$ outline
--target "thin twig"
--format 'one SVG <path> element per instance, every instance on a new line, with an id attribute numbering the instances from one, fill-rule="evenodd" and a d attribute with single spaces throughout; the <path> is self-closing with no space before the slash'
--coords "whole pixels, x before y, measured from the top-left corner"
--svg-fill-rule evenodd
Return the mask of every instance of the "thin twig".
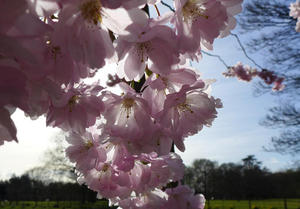
<path id="1" fill-rule="evenodd" d="M 155 4 L 154 6 L 159 17 L 160 16 L 161 16 L 158 8 Z"/>
<path id="2" fill-rule="evenodd" d="M 212 54 L 205 51 L 201 50 L 202 53 L 212 57 L 214 57 L 218 58 L 220 62 L 222 62 L 223 65 L 227 67 L 225 68 L 229 68 L 230 66 L 226 64 L 226 63 L 222 57 L 218 55 Z"/>
<path id="3" fill-rule="evenodd" d="M 261 69 L 265 69 L 261 66 L 253 59 L 248 55 L 245 48 L 241 42 L 240 39 L 237 34 L 231 33 L 230 34 L 235 37 L 237 41 L 245 56 L 255 65 L 259 68 Z"/>
<path id="4" fill-rule="evenodd" d="M 161 4 L 167 7 L 173 12 L 175 12 L 175 9 L 171 8 L 173 7 L 163 1 L 161 1 Z"/>

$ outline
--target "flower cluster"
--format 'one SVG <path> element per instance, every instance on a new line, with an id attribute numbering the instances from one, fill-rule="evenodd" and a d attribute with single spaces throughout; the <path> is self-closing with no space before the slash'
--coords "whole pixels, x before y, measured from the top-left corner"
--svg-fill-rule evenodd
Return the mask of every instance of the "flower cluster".
<path id="1" fill-rule="evenodd" d="M 234 66 L 228 68 L 228 71 L 222 74 L 226 77 L 236 77 L 240 80 L 244 81 L 249 82 L 255 77 L 257 76 L 264 81 L 267 85 L 273 84 L 273 91 L 280 91 L 285 87 L 283 83 L 284 79 L 285 78 L 277 76 L 274 72 L 264 69 L 260 71 L 247 65 L 243 65 L 243 64 L 239 62 Z"/>
<path id="2" fill-rule="evenodd" d="M 290 4 L 290 13 L 289 15 L 294 18 L 298 20 L 297 21 L 295 29 L 298 32 L 300 32 L 300 1 L 298 0 L 295 2 Z"/>
<path id="3" fill-rule="evenodd" d="M 174 145 L 181 151 L 185 150 L 184 139 L 202 130 L 204 126 L 211 126 L 213 121 L 217 116 L 217 109 L 222 107 L 221 101 L 210 95 L 210 80 L 203 80 L 197 72 L 187 64 L 190 59 L 195 60 L 201 59 L 201 49 L 211 50 L 215 39 L 227 36 L 234 27 L 236 22 L 233 16 L 241 11 L 242 0 L 174 0 L 175 13 L 159 14 L 157 18 L 152 18 L 142 9 L 159 4 L 160 0 L 35 0 L 10 0 L 2 2 L 0 9 L 0 96 L 0 142 L 17 140 L 16 135 L 17 130 L 10 116 L 17 107 L 23 110 L 25 114 L 33 119 L 45 115 L 48 126 L 58 127 L 67 132 L 68 147 L 66 153 L 70 160 L 75 163 L 79 176 L 78 181 L 98 193 L 98 197 L 108 198 L 111 203 L 125 209 L 142 208 L 152 209 L 159 208 L 183 208 L 203 209 L 205 200 L 202 195 L 196 195 L 187 186 L 167 187 L 171 183 L 178 182 L 183 176 L 184 167 L 180 156 L 171 151 Z M 111 85 L 118 83 L 122 90 L 122 94 L 116 94 L 97 82 L 88 85 L 84 82 L 85 78 L 92 77 L 108 63 L 117 63 L 117 76 Z M 271 78 L 261 72 L 260 77 Z M 247 72 L 241 76 L 248 77 Z"/>

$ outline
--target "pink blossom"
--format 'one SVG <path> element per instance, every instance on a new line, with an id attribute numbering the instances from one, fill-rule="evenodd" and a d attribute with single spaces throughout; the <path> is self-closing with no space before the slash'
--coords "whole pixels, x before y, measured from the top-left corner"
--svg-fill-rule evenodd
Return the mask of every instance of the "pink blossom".
<path id="1" fill-rule="evenodd" d="M 105 100 L 106 111 L 102 114 L 106 120 L 106 124 L 105 128 L 107 132 L 108 132 L 114 136 L 118 136 L 124 138 L 130 139 L 131 138 L 140 138 L 143 134 L 144 130 L 148 128 L 150 123 L 152 123 L 152 120 L 149 114 L 150 112 L 149 106 L 145 100 L 137 94 L 133 92 L 125 92 L 122 97 L 111 93 L 105 94 Z"/>
<path id="2" fill-rule="evenodd" d="M 168 195 L 168 199 L 166 203 L 163 208 L 178 209 L 204 209 L 205 203 L 205 199 L 203 195 L 201 194 L 194 195 L 194 191 L 192 190 L 188 187 L 184 185 L 180 185 L 175 188 L 168 189 L 165 191 Z"/>
<path id="3" fill-rule="evenodd" d="M 266 84 L 274 84 L 273 89 L 274 91 L 278 91 L 283 90 L 284 86 L 283 84 L 284 78 L 282 77 L 277 76 L 274 72 L 264 69 L 258 73 L 258 76 L 262 79 L 263 79 Z"/>
<path id="4" fill-rule="evenodd" d="M 274 85 L 272 89 L 274 91 L 280 91 L 284 89 L 285 85 L 283 84 L 284 78 L 282 77 L 277 78 L 274 82 Z"/>
<path id="5" fill-rule="evenodd" d="M 296 19 L 296 18 L 300 17 L 300 4 L 299 0 L 298 0 L 295 2 L 290 4 L 290 16 Z"/>
<path id="6" fill-rule="evenodd" d="M 5 1 L 1 1 L 0 14 L 0 33 L 6 32 L 13 26 L 15 21 L 23 14 L 24 14 L 26 10 L 28 7 L 27 1 L 25 0 L 3 0 Z"/>
<path id="7" fill-rule="evenodd" d="M 239 12 L 240 5 L 243 0 L 175 0 L 175 19 L 173 20 L 175 24 L 179 39 L 179 45 L 182 52 L 192 53 L 199 53 L 201 44 L 207 49 L 211 50 L 214 39 L 220 36 L 223 37 L 229 34 L 229 31 L 235 27 L 235 21 L 233 15 Z"/>
<path id="8" fill-rule="evenodd" d="M 13 62 L 8 61 L 10 60 L 1 60 L 0 63 L 0 69 L 1 73 L 0 80 L 0 108 L 1 108 L 7 105 L 15 107 L 18 107 L 23 110 L 29 109 L 28 108 L 27 102 L 28 98 L 28 93 L 26 89 L 27 83 L 27 79 L 25 75 L 17 68 L 18 66 Z"/>
<path id="9" fill-rule="evenodd" d="M 29 8 L 31 12 L 32 13 L 36 14 L 40 17 L 50 17 L 50 16 L 55 14 L 59 11 L 60 7 L 60 0 L 35 0 L 30 2 L 32 2 L 33 3 L 29 4 Z"/>
<path id="10" fill-rule="evenodd" d="M 295 29 L 298 32 L 300 32 L 300 1 L 297 0 L 296 2 L 290 4 L 290 13 L 289 15 L 294 18 L 298 20 L 297 21 Z"/>
<path id="11" fill-rule="evenodd" d="M 29 62 L 26 60 L 19 60 L 20 65 L 21 63 L 22 68 L 26 70 L 27 75 L 32 79 L 36 81 L 44 79 L 46 77 L 50 79 L 58 84 L 72 85 L 80 81 L 80 79 L 93 76 L 96 70 L 89 68 L 88 66 L 76 61 L 66 52 L 58 45 L 55 45 L 51 40 L 49 37 L 46 42 L 44 39 L 31 41 L 22 44 L 29 49 L 31 54 L 35 54 L 35 62 Z M 51 37 L 51 34 L 48 35 Z"/>
<path id="12" fill-rule="evenodd" d="M 82 180 L 87 184 L 89 188 L 97 192 L 98 192 L 98 197 L 113 198 L 118 197 L 122 198 L 126 198 L 130 196 L 131 192 L 129 179 L 128 174 L 125 173 L 120 171 L 116 171 L 109 163 L 99 163 L 97 167 L 87 172 L 87 174 Z"/>
<path id="13" fill-rule="evenodd" d="M 72 130 L 80 133 L 84 133 L 85 128 L 92 126 L 95 122 L 96 118 L 100 116 L 100 113 L 104 111 L 104 106 L 101 97 L 98 96 L 98 94 L 103 88 L 97 84 L 91 86 L 81 85 L 76 88 L 66 88 L 67 92 L 63 93 L 60 99 L 56 101 L 52 99 L 52 103 L 47 114 L 47 125 L 53 126 L 57 126 L 65 130 Z"/>
<path id="14" fill-rule="evenodd" d="M 134 166 L 135 159 L 138 157 L 134 156 L 129 152 L 128 151 L 126 146 L 123 145 L 125 144 L 117 144 L 119 145 L 115 145 L 114 148 L 113 152 L 114 152 L 112 159 L 112 164 L 119 170 L 126 172 L 130 171 Z"/>
<path id="15" fill-rule="evenodd" d="M 129 197 L 129 198 L 118 201 L 118 205 L 122 208 L 139 209 L 153 209 L 164 208 L 164 206 L 166 202 L 166 193 L 158 189 L 155 189 L 155 190 L 142 194 L 143 195 L 133 196 Z"/>
<path id="16" fill-rule="evenodd" d="M 219 36 L 219 38 L 222 38 L 227 36 L 231 33 L 229 32 L 234 29 L 236 25 L 236 19 L 233 17 L 238 14 L 242 11 L 242 4 L 243 0 L 219 0 L 222 4 L 222 5 L 226 7 L 226 8 L 228 19 L 226 23 L 226 26 L 224 30 L 222 30 Z"/>
<path id="17" fill-rule="evenodd" d="M 73 20 L 72 24 L 65 24 L 64 22 L 60 22 L 55 24 L 55 30 L 53 33 L 50 41 L 52 49 L 51 49 L 54 54 L 53 56 L 57 56 L 57 58 L 64 58 L 71 59 L 67 56 L 70 56 L 75 61 L 80 63 L 84 65 L 87 65 L 91 68 L 99 68 L 104 66 L 106 58 L 111 58 L 114 54 L 114 50 L 109 36 L 107 31 L 103 29 L 99 28 L 89 28 L 81 19 L 77 18 L 78 19 Z M 68 61 L 72 63 L 72 61 Z"/>
<path id="18" fill-rule="evenodd" d="M 269 84 L 274 84 L 273 89 L 274 91 L 278 91 L 283 90 L 284 86 L 283 82 L 285 78 L 277 76 L 274 72 L 273 72 L 266 69 L 263 69 L 260 71 L 249 66 L 244 66 L 242 63 L 238 62 L 235 66 L 228 68 L 228 71 L 223 73 L 226 77 L 236 77 L 240 80 L 249 82 L 250 81 L 255 77 L 257 76 L 263 80 L 266 84 L 271 85 Z"/>
<path id="19" fill-rule="evenodd" d="M 182 86 L 186 84 L 187 85 L 191 85 L 197 81 L 198 76 L 193 70 L 185 68 L 181 68 L 179 69 L 169 71 L 171 72 L 167 75 L 162 75 L 158 76 L 154 74 L 151 75 L 146 81 L 144 85 L 145 90 L 143 92 L 143 97 L 147 100 L 151 110 L 153 116 L 163 109 L 165 99 L 167 94 L 172 93 L 179 91 Z"/>
<path id="20" fill-rule="evenodd" d="M 146 0 L 113 0 L 86 0 L 86 2 L 91 2 L 96 1 L 100 3 L 105 8 L 115 9 L 121 7 L 126 7 L 124 8 L 129 9 L 131 8 L 140 6 L 146 3 Z M 68 3 L 72 2 L 72 0 L 60 0 L 66 3 Z M 83 0 L 82 2 L 84 2 Z"/>
<path id="21" fill-rule="evenodd" d="M 184 168 L 182 161 L 178 155 L 174 153 L 172 153 L 158 157 L 156 153 L 152 153 L 150 154 L 143 154 L 139 157 L 139 161 L 136 161 L 135 166 L 132 170 L 130 177 L 132 184 L 133 190 L 137 193 L 142 193 L 158 187 L 161 187 L 172 181 L 176 181 L 180 180 L 183 176 Z"/>
<path id="22" fill-rule="evenodd" d="M 53 87 L 53 85 L 49 83 L 45 82 L 45 80 L 38 82 L 27 82 L 28 99 L 27 101 L 28 107 L 25 111 L 26 115 L 30 117 L 32 119 L 36 119 L 40 116 L 46 113 L 47 113 L 48 109 L 50 105 L 50 98 L 49 94 L 48 89 Z"/>
<path id="23" fill-rule="evenodd" d="M 16 134 L 17 132 L 17 130 L 11 117 L 10 118 L 11 113 L 8 109 L 4 107 L 0 107 L 0 146 L 4 144 L 4 141 L 14 141 L 18 142 Z M 10 107 L 9 109 L 12 111 L 12 110 Z"/>
<path id="24" fill-rule="evenodd" d="M 175 41 L 176 41 L 176 36 L 172 29 L 164 25 L 161 25 L 152 21 L 149 21 L 145 23 L 141 24 L 135 23 L 130 26 L 126 29 L 132 33 L 128 36 L 120 36 L 117 41 L 117 46 L 116 50 L 118 54 L 120 62 L 119 63 L 118 73 L 119 77 L 125 77 L 126 80 L 134 80 L 138 81 L 144 74 L 147 65 L 151 68 L 152 68 L 153 72 L 164 75 L 168 74 L 171 69 L 171 66 L 179 62 L 179 56 Z M 153 68 L 151 66 L 152 64 Z"/>
<path id="25" fill-rule="evenodd" d="M 54 47 L 59 47 L 63 55 L 64 54 L 68 54 L 76 61 L 87 65 L 92 68 L 99 68 L 104 66 L 106 58 L 111 58 L 114 54 L 114 49 L 106 28 L 100 24 L 106 19 L 105 10 L 103 10 L 103 6 L 99 0 L 77 0 L 73 1 L 62 1 L 62 8 L 58 16 L 58 23 L 55 24 L 55 30 L 52 36 L 51 42 Z"/>
<path id="26" fill-rule="evenodd" d="M 99 142 L 97 140 L 92 134 L 87 132 L 83 134 L 83 136 L 79 135 L 78 133 L 72 132 L 66 138 L 66 139 L 70 144 L 70 145 L 66 150 L 66 154 L 69 158 L 71 162 L 75 162 L 76 164 L 76 168 L 80 171 L 84 173 L 89 170 L 95 167 L 96 167 L 97 163 L 106 161 L 106 152 L 103 148 L 99 146 Z"/>
<path id="27" fill-rule="evenodd" d="M 132 166 L 133 160 L 137 159 L 133 155 L 137 156 L 143 153 L 148 153 L 155 152 L 159 155 L 165 155 L 169 153 L 171 149 L 172 141 L 173 141 L 168 131 L 157 123 L 153 124 L 149 124 L 148 129 L 144 129 L 144 131 L 140 137 L 139 135 L 126 138 L 118 135 L 118 134 L 105 129 L 105 126 L 103 129 L 104 134 L 101 136 L 104 137 L 104 141 L 108 141 L 108 143 L 112 143 L 106 146 L 114 146 L 114 158 L 117 159 L 122 156 L 126 157 L 126 162 L 121 161 L 121 165 Z M 124 168 L 120 169 L 125 171 Z M 132 167 L 129 168 L 132 169 Z"/>
<path id="28" fill-rule="evenodd" d="M 245 66 L 240 62 L 239 62 L 234 66 L 229 68 L 227 72 L 223 73 L 226 77 L 231 77 L 236 76 L 239 80 L 246 81 L 248 82 L 252 80 L 252 78 L 256 76 L 258 72 L 256 71 L 258 70 L 254 69 L 247 65 Z"/>
<path id="29" fill-rule="evenodd" d="M 149 129 L 144 132 L 144 136 L 139 139 L 136 139 L 131 145 L 129 149 L 132 153 L 136 153 L 138 151 L 145 153 L 147 153 L 156 152 L 159 156 L 163 155 L 167 155 L 170 152 L 173 140 L 172 139 L 171 135 L 168 131 L 168 130 L 163 127 L 160 124 L 156 123 L 151 127 L 150 125 Z"/>
<path id="30" fill-rule="evenodd" d="M 175 18 L 170 14 L 163 14 L 155 19 L 150 18 L 141 8 L 148 4 L 158 4 L 159 0 L 4 0 L 0 9 L 0 69 L 2 73 L 0 77 L 0 145 L 7 141 L 17 141 L 16 135 L 17 131 L 11 117 L 14 110 L 20 108 L 33 119 L 45 114 L 47 125 L 58 127 L 69 133 L 66 139 L 69 143 L 66 153 L 80 174 L 79 181 L 98 193 L 98 197 L 110 198 L 112 202 L 123 208 L 149 209 L 164 208 L 195 208 L 204 209 L 204 197 L 200 195 L 194 196 L 193 191 L 184 186 L 161 191 L 168 183 L 180 181 L 184 174 L 184 165 L 179 155 L 170 152 L 173 143 L 184 152 L 184 138 L 197 133 L 204 126 L 210 126 L 217 114 L 216 108 L 221 108 L 221 102 L 208 94 L 209 82 L 204 82 L 191 68 L 180 65 L 187 62 L 187 58 L 201 58 L 201 46 L 211 50 L 214 38 L 227 36 L 235 25 L 234 15 L 240 11 L 241 0 L 175 0 Z M 108 62 L 116 62 L 116 51 L 119 59 L 118 75 L 128 81 L 138 81 L 147 71 L 146 82 L 138 93 L 128 84 L 118 82 L 124 93 L 117 95 L 103 89 L 98 82 L 87 86 L 81 79 L 94 76 L 96 72 Z M 255 75 L 261 78 L 267 83 L 274 84 L 273 90 L 283 89 L 283 79 L 268 71 L 255 72 L 252 76 L 251 71 L 242 66 L 234 66 L 228 74 L 249 81 Z M 169 21 L 173 18 L 176 28 L 169 27 Z"/>
<path id="31" fill-rule="evenodd" d="M 217 100 L 205 93 L 205 86 L 204 82 L 198 81 L 194 86 L 190 87 L 188 85 L 184 85 L 179 92 L 170 94 L 168 95 L 164 104 L 164 109 L 160 112 L 155 117 L 159 123 L 166 127 L 170 128 L 173 135 L 174 141 L 179 150 L 184 151 L 185 149 L 183 142 L 183 138 L 191 135 L 195 134 L 202 129 L 204 125 L 207 126 L 211 126 L 213 120 L 217 117 L 217 113 L 216 108 L 222 107 L 222 105 L 218 99 Z"/>

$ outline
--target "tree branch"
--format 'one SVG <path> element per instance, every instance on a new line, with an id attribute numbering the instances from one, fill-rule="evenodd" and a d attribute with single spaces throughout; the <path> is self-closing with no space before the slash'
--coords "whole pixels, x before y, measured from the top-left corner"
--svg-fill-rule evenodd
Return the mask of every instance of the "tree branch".
<path id="1" fill-rule="evenodd" d="M 241 42 L 241 41 L 238 36 L 237 34 L 231 33 L 230 34 L 235 37 L 237 41 L 245 56 L 256 66 L 261 69 L 265 69 L 261 66 L 253 59 L 248 55 L 245 48 Z"/>
<path id="2" fill-rule="evenodd" d="M 163 1 L 161 1 L 161 4 L 167 7 L 173 12 L 175 12 L 175 9 L 171 8 L 173 7 Z"/>
<path id="3" fill-rule="evenodd" d="M 220 62 L 222 62 L 223 65 L 227 68 L 231 67 L 230 66 L 226 64 L 226 63 L 223 58 L 219 55 L 212 54 L 205 51 L 201 50 L 202 53 L 212 57 L 214 57 L 218 58 Z"/>

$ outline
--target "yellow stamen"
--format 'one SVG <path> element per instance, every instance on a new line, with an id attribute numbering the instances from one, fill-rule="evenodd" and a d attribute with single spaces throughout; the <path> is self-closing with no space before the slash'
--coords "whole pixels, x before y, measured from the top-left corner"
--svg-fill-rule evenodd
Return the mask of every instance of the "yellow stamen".
<path id="1" fill-rule="evenodd" d="M 204 14 L 205 12 L 205 8 L 198 5 L 197 4 L 195 0 L 188 0 L 185 4 L 182 9 L 182 13 L 185 21 L 189 21 L 190 20 L 194 21 L 195 20 L 199 17 L 204 17 L 206 19 L 210 18 L 208 16 Z"/>
<path id="2" fill-rule="evenodd" d="M 137 46 L 137 52 L 141 62 L 144 62 L 145 61 L 144 58 L 145 53 L 150 51 L 151 49 L 151 42 L 147 41 L 148 42 L 138 43 Z"/>
<path id="3" fill-rule="evenodd" d="M 72 112 L 72 110 L 75 104 L 77 104 L 79 100 L 79 96 L 77 95 L 75 95 L 71 97 L 68 102 L 69 110 L 69 112 Z"/>
<path id="4" fill-rule="evenodd" d="M 105 172 L 109 169 L 109 165 L 108 164 L 104 164 L 101 171 Z"/>
<path id="5" fill-rule="evenodd" d="M 131 112 L 131 108 L 136 104 L 134 100 L 135 99 L 129 98 L 125 98 L 122 103 L 122 108 L 124 108 L 126 112 L 126 116 L 128 119 Z"/>
<path id="6" fill-rule="evenodd" d="M 191 105 L 190 105 L 185 102 L 183 103 L 182 103 L 177 106 L 178 110 L 182 111 L 183 112 L 190 111 L 188 112 L 193 113 L 193 110 L 191 109 Z"/>
<path id="7" fill-rule="evenodd" d="M 56 61 L 57 56 L 60 54 L 61 54 L 61 50 L 59 46 L 55 46 L 51 47 L 51 52 L 54 59 Z M 50 40 L 49 43 L 50 44 L 51 44 Z"/>
<path id="8" fill-rule="evenodd" d="M 97 22 L 101 23 L 102 21 L 101 10 L 102 6 L 100 0 L 90 0 L 84 3 L 80 6 L 81 13 L 84 19 L 88 20 L 87 21 L 96 25 L 99 23 Z"/>
<path id="9" fill-rule="evenodd" d="M 85 144 L 84 146 L 88 151 L 91 147 L 95 146 L 94 145 L 92 140 L 88 140 Z"/>

